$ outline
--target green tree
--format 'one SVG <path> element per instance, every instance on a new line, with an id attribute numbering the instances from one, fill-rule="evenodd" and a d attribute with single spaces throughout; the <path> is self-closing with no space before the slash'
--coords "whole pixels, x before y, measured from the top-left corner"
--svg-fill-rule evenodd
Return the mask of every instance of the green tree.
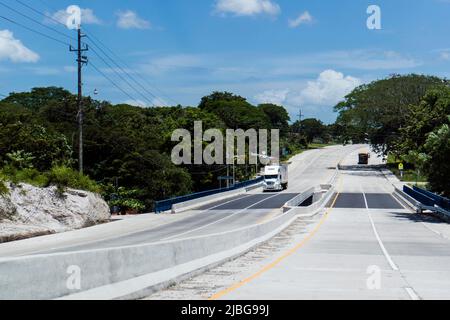
<path id="1" fill-rule="evenodd" d="M 396 149 L 399 149 L 400 153 L 407 154 L 412 150 L 421 150 L 421 148 L 427 141 L 428 134 L 439 128 L 443 125 L 448 123 L 447 115 L 450 115 L 450 87 L 443 87 L 439 89 L 433 89 L 428 92 L 420 103 L 414 106 L 411 106 L 411 112 L 408 117 L 406 125 L 400 130 L 401 136 L 401 140 Z"/>
<path id="2" fill-rule="evenodd" d="M 298 133 L 305 137 L 308 144 L 312 143 L 316 139 L 326 139 L 327 128 L 320 120 L 314 119 L 306 119 L 302 121 L 298 121 L 293 124 L 293 128 L 294 132 Z"/>
<path id="3" fill-rule="evenodd" d="M 448 124 L 444 124 L 434 132 L 430 134 L 424 147 L 428 157 L 424 165 L 424 169 L 428 177 L 431 188 L 435 191 L 442 194 L 447 197 L 450 197 L 450 163 L 448 160 L 450 153 L 450 127 Z M 447 119 L 450 124 L 450 114 Z"/>
<path id="4" fill-rule="evenodd" d="M 271 128 L 280 130 L 281 136 L 286 136 L 289 131 L 289 125 L 290 117 L 287 111 L 284 107 L 273 104 L 261 104 L 257 107 L 264 112 L 269 119 L 271 124 Z"/>
<path id="5" fill-rule="evenodd" d="M 344 128 L 348 129 L 347 136 L 355 142 L 361 142 L 368 139 L 375 148 L 385 154 L 392 152 L 397 152 L 396 147 L 398 145 L 400 130 L 405 126 L 412 111 L 411 106 L 418 105 L 425 95 L 427 91 L 433 88 L 443 86 L 445 81 L 436 77 L 417 75 L 412 74 L 404 76 L 395 75 L 389 78 L 362 85 L 346 96 L 345 100 L 337 105 L 334 110 L 340 113 L 337 123 Z"/>
<path id="6" fill-rule="evenodd" d="M 271 126 L 269 117 L 265 114 L 263 110 L 254 106 L 249 103 L 242 97 L 233 95 L 233 94 L 225 92 L 224 93 L 216 92 L 211 95 L 203 98 L 198 108 L 204 111 L 215 114 L 226 124 L 227 128 L 234 129 L 270 129 Z"/>

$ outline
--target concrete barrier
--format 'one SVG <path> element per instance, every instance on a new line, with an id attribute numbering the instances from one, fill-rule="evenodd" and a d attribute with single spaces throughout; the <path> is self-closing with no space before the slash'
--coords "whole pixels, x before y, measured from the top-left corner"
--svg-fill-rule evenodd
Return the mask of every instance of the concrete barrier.
<path id="1" fill-rule="evenodd" d="M 319 199 L 316 200 L 311 206 L 305 207 L 297 207 L 293 209 L 293 210 L 297 216 L 309 216 L 314 215 L 316 214 L 328 204 L 335 192 L 335 187 L 333 184 L 328 190 L 320 192 L 315 194 Z"/>
<path id="2" fill-rule="evenodd" d="M 267 222 L 224 233 L 161 243 L 154 243 L 145 245 L 77 252 L 42 255 L 0 260 L 0 299 L 52 299 L 64 297 L 78 299 L 107 299 L 136 298 L 143 297 L 157 289 L 169 285 L 171 281 L 191 275 L 196 271 L 213 266 L 235 257 L 270 239 L 287 227 L 297 218 L 293 210 Z M 79 270 L 81 289 L 74 288 L 71 283 L 78 275 Z"/>
<path id="3" fill-rule="evenodd" d="M 285 204 L 285 207 L 295 207 L 300 205 L 304 202 L 309 198 L 313 196 L 314 196 L 316 188 L 311 188 L 303 192 Z"/>

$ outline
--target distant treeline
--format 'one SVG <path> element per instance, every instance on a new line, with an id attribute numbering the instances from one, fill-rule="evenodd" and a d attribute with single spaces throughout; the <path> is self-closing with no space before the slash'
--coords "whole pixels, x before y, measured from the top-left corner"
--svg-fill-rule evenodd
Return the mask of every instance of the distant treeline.
<path id="1" fill-rule="evenodd" d="M 1 179 L 17 180 L 44 186 L 53 181 L 62 186 L 76 187 L 102 192 L 111 203 L 127 209 L 140 211 L 153 209 L 153 201 L 219 187 L 218 177 L 226 175 L 227 169 L 224 165 L 210 166 L 175 166 L 170 159 L 172 148 L 177 144 L 171 141 L 172 132 L 178 128 L 193 131 L 194 121 L 202 121 L 204 130 L 212 128 L 221 129 L 280 129 L 283 156 L 288 157 L 306 148 L 311 142 L 328 143 L 338 138 L 335 125 L 327 126 L 315 119 L 308 119 L 290 124 L 289 114 L 284 107 L 271 104 L 251 105 L 245 98 L 225 92 L 216 92 L 202 99 L 199 107 L 170 107 L 142 108 L 124 104 L 114 105 L 108 102 L 84 98 L 84 157 L 85 173 L 89 178 L 76 174 L 78 152 L 77 97 L 61 87 L 34 88 L 31 92 L 14 93 L 0 102 L 0 163 L 3 168 L 0 174 Z M 251 166 L 237 166 L 237 178 L 242 181 L 254 177 L 256 169 Z"/>

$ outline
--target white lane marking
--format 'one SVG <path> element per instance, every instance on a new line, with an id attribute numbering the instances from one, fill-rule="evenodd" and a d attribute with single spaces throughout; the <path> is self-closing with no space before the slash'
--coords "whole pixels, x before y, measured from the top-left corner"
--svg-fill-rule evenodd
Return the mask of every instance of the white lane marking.
<path id="1" fill-rule="evenodd" d="M 192 233 L 208 227 L 228 219 L 245 211 L 261 203 L 273 198 L 281 195 L 282 194 L 278 194 L 264 199 L 255 203 L 248 207 L 238 211 L 235 213 L 213 222 L 202 226 L 195 229 L 190 230 L 186 232 L 179 234 L 166 238 L 161 239 L 160 241 L 165 241 L 174 239 L 184 235 Z"/>
<path id="2" fill-rule="evenodd" d="M 379 244 L 389 264 L 394 271 L 399 271 L 398 267 L 394 262 L 386 249 L 380 237 L 372 217 L 369 209 L 366 195 L 363 190 L 362 191 L 362 192 L 367 210 L 366 210 L 373 229 L 374 233 Z M 362 185 L 361 188 L 362 189 Z"/>
<path id="3" fill-rule="evenodd" d="M 233 202 L 243 199 L 247 198 L 253 195 L 254 194 L 249 194 L 242 197 L 239 197 L 217 205 L 213 207 L 202 210 L 198 213 L 204 213 L 217 208 Z M 196 210 L 195 209 L 195 208 L 191 210 L 192 211 Z M 206 204 L 205 206 L 207 206 Z"/>
<path id="4" fill-rule="evenodd" d="M 408 295 L 410 296 L 411 300 L 417 301 L 422 299 L 420 299 L 420 298 L 413 289 L 414 288 L 407 287 L 405 288 L 404 288 Z"/>

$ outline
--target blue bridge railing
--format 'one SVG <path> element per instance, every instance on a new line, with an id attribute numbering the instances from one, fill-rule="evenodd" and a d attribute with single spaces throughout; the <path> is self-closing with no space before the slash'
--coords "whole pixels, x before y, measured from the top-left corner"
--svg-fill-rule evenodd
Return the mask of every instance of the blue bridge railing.
<path id="1" fill-rule="evenodd" d="M 436 205 L 446 210 L 450 210 L 450 199 L 437 195 L 429 191 L 425 190 L 422 189 L 415 186 L 414 185 L 413 190 L 426 196 L 434 200 Z"/>
<path id="2" fill-rule="evenodd" d="M 248 187 L 254 185 L 263 181 L 263 176 L 253 180 L 237 183 L 233 186 L 226 188 L 211 190 L 195 193 L 189 195 L 177 197 L 170 199 L 155 202 L 155 212 L 160 213 L 166 211 L 171 210 L 173 205 L 176 204 L 201 198 L 204 197 L 238 189 Z"/>
<path id="3" fill-rule="evenodd" d="M 421 203 L 422 204 L 429 207 L 434 207 L 436 202 L 434 199 L 424 194 L 414 190 L 407 186 L 404 186 L 403 191 L 410 196 Z"/>

